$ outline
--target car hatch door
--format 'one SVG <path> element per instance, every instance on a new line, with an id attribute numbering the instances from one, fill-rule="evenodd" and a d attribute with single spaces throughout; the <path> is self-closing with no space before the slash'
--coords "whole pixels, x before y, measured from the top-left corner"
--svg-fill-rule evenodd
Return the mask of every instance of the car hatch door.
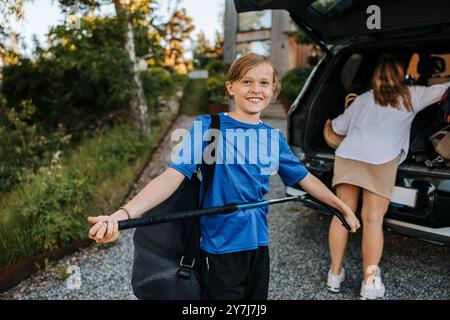
<path id="1" fill-rule="evenodd" d="M 278 10 L 287 10 L 295 23 L 307 33 L 316 43 L 322 47 L 329 45 L 344 44 L 359 42 L 375 41 L 384 37 L 397 37 L 407 31 L 410 36 L 412 30 L 417 30 L 418 34 L 425 31 L 435 33 L 437 27 L 449 28 L 450 22 L 450 0 L 442 0 L 425 1 L 421 0 L 380 0 L 376 1 L 370 0 L 234 0 L 237 12 L 256 11 L 269 9 Z"/>

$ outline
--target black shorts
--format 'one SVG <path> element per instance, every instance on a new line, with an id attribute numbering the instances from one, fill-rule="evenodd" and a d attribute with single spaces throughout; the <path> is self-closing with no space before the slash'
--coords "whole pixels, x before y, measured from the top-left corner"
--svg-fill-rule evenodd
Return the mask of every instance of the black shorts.
<path id="1" fill-rule="evenodd" d="M 243 299 L 258 300 L 267 300 L 268 292 L 270 265 L 269 248 L 266 246 L 253 250 L 223 254 L 212 254 L 201 250 L 201 272 L 204 290 L 203 298 L 210 300 L 239 300 Z"/>

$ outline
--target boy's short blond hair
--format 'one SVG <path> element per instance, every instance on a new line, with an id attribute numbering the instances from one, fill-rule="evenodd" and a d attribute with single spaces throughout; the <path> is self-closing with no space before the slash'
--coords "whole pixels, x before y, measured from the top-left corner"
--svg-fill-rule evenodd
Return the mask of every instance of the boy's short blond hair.
<path id="1" fill-rule="evenodd" d="M 267 63 L 272 67 L 273 71 L 273 82 L 275 86 L 273 97 L 272 99 L 276 99 L 281 89 L 281 84 L 278 78 L 278 71 L 270 60 L 270 59 L 262 55 L 254 53 L 249 53 L 234 61 L 231 65 L 228 71 L 227 77 L 228 81 L 232 82 L 241 80 L 248 71 L 262 63 Z"/>

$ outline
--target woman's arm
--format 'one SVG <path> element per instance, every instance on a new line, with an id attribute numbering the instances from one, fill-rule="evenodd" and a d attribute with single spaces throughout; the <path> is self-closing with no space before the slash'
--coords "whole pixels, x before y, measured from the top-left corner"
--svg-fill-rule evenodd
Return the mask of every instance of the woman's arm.
<path id="1" fill-rule="evenodd" d="M 360 226 L 359 220 L 356 217 L 352 210 L 341 200 L 337 197 L 317 178 L 313 174 L 308 173 L 306 177 L 299 182 L 299 185 L 309 194 L 315 198 L 337 209 L 342 212 L 347 222 L 351 228 L 351 232 L 355 232 Z"/>
<path id="2" fill-rule="evenodd" d="M 127 210 L 120 209 L 108 216 L 104 216 L 88 217 L 88 221 L 93 225 L 89 231 L 89 237 L 99 243 L 107 243 L 116 240 L 119 234 L 118 227 L 118 221 L 128 219 L 127 211 L 131 218 L 137 218 L 147 211 L 153 208 L 168 198 L 172 193 L 176 191 L 184 179 L 184 175 L 172 168 L 168 168 L 161 174 L 151 181 L 131 200 L 123 207 Z"/>
<path id="3" fill-rule="evenodd" d="M 348 108 L 346 108 L 344 112 L 337 117 L 335 119 L 331 120 L 331 127 L 334 132 L 339 135 L 344 136 L 346 135 L 350 125 L 350 123 L 352 119 L 352 115 L 356 107 L 356 111 L 358 108 L 357 106 L 360 102 L 359 98 L 356 98 Z"/>
<path id="4" fill-rule="evenodd" d="M 418 112 L 429 106 L 430 106 L 440 101 L 445 92 L 450 86 L 450 81 L 442 84 L 436 84 L 429 87 L 416 86 L 415 88 L 418 100 L 418 104 L 415 111 Z"/>

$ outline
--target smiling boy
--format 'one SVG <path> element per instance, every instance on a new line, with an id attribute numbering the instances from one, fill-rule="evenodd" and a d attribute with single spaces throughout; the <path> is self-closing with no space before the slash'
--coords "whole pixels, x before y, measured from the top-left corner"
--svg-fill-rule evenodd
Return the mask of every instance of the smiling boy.
<path id="1" fill-rule="evenodd" d="M 235 101 L 236 111 L 220 114 L 220 137 L 218 145 L 218 157 L 224 157 L 223 163 L 216 163 L 214 175 L 204 199 L 204 208 L 260 201 L 269 190 L 270 173 L 277 172 L 285 185 L 290 186 L 298 183 L 303 189 L 314 197 L 341 211 L 354 233 L 359 226 L 359 222 L 350 208 L 340 200 L 303 166 L 293 154 L 283 135 L 260 120 L 261 113 L 278 94 L 280 87 L 276 70 L 268 58 L 256 54 L 247 54 L 234 62 L 229 69 L 226 85 L 228 95 Z M 204 289 L 204 297 L 208 299 L 267 299 L 269 279 L 269 261 L 268 207 L 260 207 L 240 210 L 229 213 L 202 217 L 200 222 L 201 228 L 201 272 Z M 182 154 L 189 152 L 191 161 L 186 161 L 176 158 L 170 164 L 168 169 L 152 181 L 125 206 L 131 218 L 135 218 L 167 199 L 178 187 L 184 178 L 191 178 L 197 167 L 194 159 L 203 153 L 206 143 L 200 148 L 195 148 L 194 125 L 190 131 L 190 139 L 185 139 L 182 146 Z M 89 217 L 89 221 L 94 224 L 89 233 L 90 237 L 101 243 L 113 241 L 118 238 L 117 221 L 128 218 L 124 210 L 118 210 L 110 216 Z M 210 126 L 211 119 L 208 114 L 195 119 L 201 124 L 202 138 Z M 256 137 L 256 142 L 247 141 L 243 144 L 236 143 L 237 138 L 243 135 Z M 270 155 L 276 161 L 266 162 L 260 154 Z M 277 139 L 277 144 L 269 143 L 273 138 Z M 237 133 L 229 136 L 227 131 Z M 264 142 L 264 131 L 268 137 Z M 250 162 L 252 155 L 256 161 Z"/>

